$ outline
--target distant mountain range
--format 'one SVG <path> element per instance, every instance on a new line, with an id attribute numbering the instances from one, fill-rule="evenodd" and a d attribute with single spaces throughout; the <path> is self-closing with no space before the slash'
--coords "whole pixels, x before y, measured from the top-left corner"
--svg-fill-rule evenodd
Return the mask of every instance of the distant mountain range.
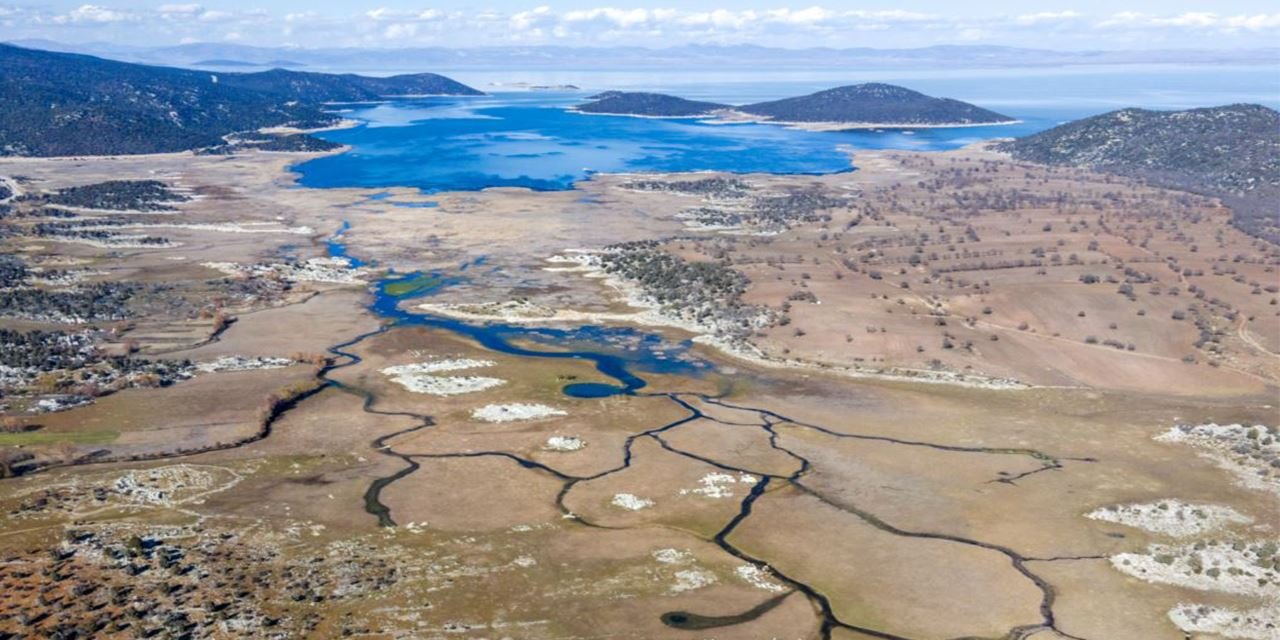
<path id="1" fill-rule="evenodd" d="M 1012 118 L 965 102 L 946 98 L 935 98 L 900 86 L 878 83 L 865 83 L 826 90 L 803 96 L 740 106 L 694 101 L 663 94 L 610 91 L 593 96 L 593 100 L 573 108 L 586 113 L 660 117 L 718 117 L 728 119 L 758 119 L 783 123 L 867 126 L 909 125 L 914 126 L 958 126 L 982 124 L 1000 124 L 1014 122 Z"/>
<path id="2" fill-rule="evenodd" d="M 193 62 L 190 66 L 201 67 L 217 67 L 221 68 L 242 67 L 259 67 L 282 68 L 293 68 L 306 66 L 305 64 L 286 60 L 273 60 L 263 63 L 247 62 L 238 60 L 226 59 L 211 59 Z"/>
<path id="3" fill-rule="evenodd" d="M 37 156 L 131 154 L 179 151 L 219 145 L 226 134 L 280 125 L 315 127 L 335 123 L 336 117 L 322 110 L 325 102 L 371 101 L 389 96 L 426 94 L 477 95 L 481 92 L 437 74 L 418 74 L 381 78 L 301 72 L 279 69 L 256 73 L 217 73 L 125 63 L 81 55 L 41 51 L 0 44 L 0 155 L 32 155 Z"/>
<path id="4" fill-rule="evenodd" d="M 835 69 L 969 67 L 1022 67 L 1072 65 L 1166 63 L 1170 64 L 1253 63 L 1273 64 L 1280 61 L 1280 48 L 1241 50 L 1058 51 L 996 46 L 936 46 L 910 49 L 836 48 L 789 49 L 748 45 L 691 45 L 662 49 L 629 47 L 508 46 L 461 49 L 437 47 L 391 49 L 258 47 L 224 43 L 197 43 L 169 46 L 132 46 L 103 43 L 69 44 L 46 40 L 26 40 L 11 43 L 32 48 L 88 54 L 127 61 L 180 66 L 207 66 L 210 61 L 265 67 L 297 65 L 272 64 L 282 59 L 325 70 L 522 69 L 684 68 L 749 69 L 772 68 Z"/>
<path id="5" fill-rule="evenodd" d="M 1015 159 L 1047 164 L 1079 166 L 1141 178 L 1162 186 L 1186 190 L 1222 198 L 1233 210 L 1237 227 L 1280 244 L 1280 150 L 1280 112 L 1256 104 L 1237 104 L 1180 111 L 1157 111 L 1129 108 L 1071 122 L 1039 133 L 1001 144 L 996 148 L 1009 152 Z"/>

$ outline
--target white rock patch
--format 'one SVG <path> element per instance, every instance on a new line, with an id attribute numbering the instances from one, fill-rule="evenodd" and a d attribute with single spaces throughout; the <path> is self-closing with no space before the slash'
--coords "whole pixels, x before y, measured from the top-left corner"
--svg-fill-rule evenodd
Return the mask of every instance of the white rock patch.
<path id="1" fill-rule="evenodd" d="M 475 419 L 494 423 L 533 420 L 551 417 L 569 415 L 565 411 L 545 405 L 532 403 L 511 403 L 507 404 L 489 404 L 474 410 L 471 415 Z"/>
<path id="2" fill-rule="evenodd" d="M 583 449 L 586 445 L 585 441 L 575 436 L 553 436 L 548 438 L 544 446 L 545 450 L 564 452 L 568 452 L 577 451 Z"/>
<path id="3" fill-rule="evenodd" d="M 1179 425 L 1156 437 L 1157 441 L 1187 444 L 1202 450 L 1203 454 L 1236 477 L 1238 483 L 1244 487 L 1280 495 L 1280 432 L 1264 425 L 1245 426 L 1240 424 L 1222 425 L 1211 423 L 1199 425 Z"/>
<path id="4" fill-rule="evenodd" d="M 230 233 L 311 235 L 315 233 L 314 229 L 306 226 L 288 227 L 276 222 L 218 223 L 177 223 L 149 221 L 151 222 L 136 222 L 118 225 L 85 225 L 77 229 L 89 231 L 95 230 L 110 231 L 121 229 L 144 229 L 157 228 L 178 229 Z"/>
<path id="5" fill-rule="evenodd" d="M 237 371 L 284 368 L 295 362 L 289 358 L 262 357 L 226 356 L 213 361 L 198 363 L 195 368 L 199 371 L 207 373 L 229 371 Z"/>
<path id="6" fill-rule="evenodd" d="M 669 593 L 679 593 L 699 589 L 714 584 L 718 581 L 715 575 L 708 571 L 699 569 L 686 569 L 675 572 L 676 583 L 670 587 Z"/>
<path id="7" fill-rule="evenodd" d="M 364 277 L 370 272 L 363 268 L 353 268 L 350 259 L 339 257 L 311 259 L 296 263 L 263 263 L 248 265 L 230 262 L 207 262 L 202 265 L 230 275 L 246 275 L 258 277 L 277 277 L 286 281 L 299 282 L 303 281 L 342 284 L 365 284 Z"/>
<path id="8" fill-rule="evenodd" d="M 387 375 L 397 375 L 409 373 L 434 373 L 495 366 L 496 362 L 489 360 L 484 360 L 463 358 L 439 360 L 388 367 L 380 371 Z"/>
<path id="9" fill-rule="evenodd" d="M 240 476 L 224 468 L 202 465 L 178 464 L 143 470 L 130 470 L 115 479 L 109 487 L 127 502 L 143 505 L 171 506 L 191 501 L 201 496 L 228 488 L 239 482 Z"/>
<path id="10" fill-rule="evenodd" d="M 1227 506 L 1186 504 L 1177 500 L 1162 500 L 1152 503 L 1121 505 L 1102 507 L 1085 515 L 1091 519 L 1119 524 L 1173 537 L 1191 537 L 1214 531 L 1235 524 L 1248 524 L 1253 522 L 1252 518 L 1243 515 Z"/>
<path id="11" fill-rule="evenodd" d="M 494 361 L 466 359 L 452 359 L 388 367 L 381 370 L 383 374 L 390 376 L 392 380 L 411 392 L 442 396 L 456 395 L 481 391 L 505 384 L 505 380 L 497 378 L 478 376 L 439 376 L 430 374 L 438 372 L 493 366 Z"/>
<path id="12" fill-rule="evenodd" d="M 740 566 L 735 569 L 736 575 L 741 579 L 754 587 L 771 592 L 780 593 L 786 590 L 786 587 L 776 582 L 767 568 L 763 569 L 753 564 L 745 564 Z"/>
<path id="13" fill-rule="evenodd" d="M 1280 599 L 1280 544 L 1275 541 L 1202 541 L 1191 544 L 1175 545 L 1151 545 L 1145 553 L 1125 553 L 1110 557 L 1111 566 L 1127 574 L 1148 582 L 1170 584 L 1194 589 L 1223 592 L 1267 598 L 1272 600 Z"/>
<path id="14" fill-rule="evenodd" d="M 639 497 L 635 495 L 627 493 L 618 493 L 612 499 L 611 504 L 624 509 L 632 511 L 636 511 L 652 507 L 655 503 L 651 500 Z"/>
<path id="15" fill-rule="evenodd" d="M 411 392 L 440 396 L 457 395 L 482 391 L 505 384 L 505 380 L 496 378 L 479 376 L 438 376 L 409 374 L 404 376 L 397 376 L 393 380 Z"/>
<path id="16" fill-rule="evenodd" d="M 674 565 L 691 563 L 694 559 L 691 553 L 688 551 L 671 548 L 664 548 L 653 551 L 651 555 L 660 563 Z"/>
<path id="17" fill-rule="evenodd" d="M 1202 633 L 1249 640 L 1280 640 L 1280 603 L 1273 603 L 1254 609 L 1240 610 L 1204 605 L 1181 603 L 1167 613 L 1169 617 L 1181 630 L 1192 633 Z"/>
<path id="18" fill-rule="evenodd" d="M 736 476 L 725 473 L 710 473 L 703 476 L 700 480 L 700 486 L 696 488 L 679 490 L 681 495 L 696 494 L 715 499 L 728 498 L 733 497 L 734 493 L 731 488 L 737 484 L 753 485 L 758 481 L 755 477 L 748 474 L 740 474 Z"/>
<path id="19" fill-rule="evenodd" d="M 36 412 L 41 413 L 50 413 L 62 411 L 90 404 L 93 401 L 89 398 L 80 396 L 57 396 L 59 397 L 45 398 L 38 400 L 35 406 Z"/>

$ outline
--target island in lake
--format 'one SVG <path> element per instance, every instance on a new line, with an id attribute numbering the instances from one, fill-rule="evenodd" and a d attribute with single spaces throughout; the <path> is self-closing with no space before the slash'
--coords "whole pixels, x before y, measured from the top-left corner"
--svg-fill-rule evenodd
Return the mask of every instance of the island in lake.
<path id="1" fill-rule="evenodd" d="M 960 127 L 1017 123 L 1017 119 L 955 99 L 932 97 L 904 87 L 880 83 L 865 83 L 834 88 L 802 96 L 738 106 L 712 102 L 696 101 L 659 93 L 609 91 L 591 97 L 589 102 L 575 106 L 572 110 L 589 114 L 684 118 L 711 118 L 725 122 L 766 122 L 818 129 Z"/>

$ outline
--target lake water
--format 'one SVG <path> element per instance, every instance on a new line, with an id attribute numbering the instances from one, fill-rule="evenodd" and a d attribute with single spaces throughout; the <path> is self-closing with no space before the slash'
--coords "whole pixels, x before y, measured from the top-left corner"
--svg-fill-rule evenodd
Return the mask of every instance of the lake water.
<path id="1" fill-rule="evenodd" d="M 417 187 L 426 191 L 482 189 L 499 185 L 563 190 L 592 172 L 717 170 L 741 172 L 824 173 L 848 170 L 859 149 L 950 149 L 993 137 L 1024 135 L 1073 119 L 1127 106 L 1175 108 L 1242 102 L 1280 103 L 1280 81 L 1259 68 L 1176 69 L 1148 68 L 876 73 L 853 76 L 787 73 L 744 75 L 635 72 L 601 74 L 567 72 L 515 79 L 493 71 L 488 79 L 471 71 L 455 77 L 493 94 L 485 97 L 416 99 L 353 107 L 343 113 L 364 123 L 357 128 L 323 133 L 322 137 L 353 146 L 352 151 L 311 161 L 295 167 L 308 187 Z M 712 125 L 693 121 L 578 115 L 564 110 L 592 93 L 609 88 L 662 91 L 697 99 L 743 104 L 863 81 L 893 82 L 929 93 L 972 102 L 1024 120 L 1018 125 L 973 128 L 808 133 L 767 124 Z M 709 363 L 692 355 L 690 341 L 672 342 L 658 334 L 631 328 L 586 326 L 569 329 L 497 324 L 479 326 L 405 310 L 402 304 L 465 276 L 466 267 L 483 265 L 480 260 L 459 268 L 456 274 L 392 274 L 378 284 L 371 310 L 389 321 L 444 329 L 470 337 L 489 349 L 515 356 L 586 359 L 617 383 L 568 382 L 564 393 L 581 398 L 634 392 L 646 384 L 636 371 L 697 376 L 711 369 Z M 575 92 L 496 92 L 489 83 L 517 80 L 547 84 L 574 83 L 584 88 Z M 329 254 L 349 258 L 343 239 L 346 223 L 329 240 Z M 386 192 L 370 196 L 397 206 L 421 207 L 427 216 L 434 203 L 394 202 Z"/>
<path id="2" fill-rule="evenodd" d="M 427 192 L 513 186 L 544 190 L 564 189 L 594 172 L 690 171 L 705 170 L 815 174 L 848 170 L 857 149 L 948 150 L 989 138 L 1026 135 L 1066 121 L 1128 106 L 1172 109 L 1250 101 L 1280 106 L 1280 75 L 1264 67 L 1181 67 L 1152 65 L 1039 69 L 836 72 L 665 72 L 659 71 L 510 73 L 465 71 L 451 75 L 492 94 L 474 98 L 426 98 L 348 107 L 342 114 L 365 123 L 358 128 L 323 133 L 321 137 L 353 146 L 350 152 L 306 162 L 297 167 L 304 187 L 417 187 Z M 696 99 L 743 103 L 792 96 L 840 85 L 867 81 L 892 82 L 938 96 L 955 97 L 1023 120 L 1015 125 L 944 129 L 826 132 L 807 132 L 760 124 L 713 125 L 697 121 L 582 115 L 564 110 L 594 92 L 610 89 L 661 91 Z M 582 91 L 564 92 L 501 91 L 495 83 L 516 81 L 581 86 Z"/>
<path id="3" fill-rule="evenodd" d="M 711 370 L 711 363 L 692 354 L 693 343 L 689 339 L 675 342 L 657 333 L 630 327 L 584 325 L 570 328 L 515 325 L 501 323 L 473 324 L 441 316 L 413 312 L 405 306 L 414 299 L 429 295 L 437 288 L 450 284 L 450 278 L 414 273 L 410 274 L 391 274 L 377 283 L 370 310 L 381 318 L 400 325 L 422 326 L 441 329 L 469 338 L 486 348 L 499 353 L 524 357 L 585 360 L 594 363 L 599 372 L 615 380 L 616 384 L 593 382 L 569 382 L 563 387 L 566 395 L 582 398 L 596 398 L 637 391 L 648 384 L 638 373 L 698 376 Z M 435 281 L 435 288 L 411 290 L 400 296 L 393 290 L 397 283 L 427 277 Z M 347 257 L 346 249 L 338 235 L 329 244 L 330 255 Z"/>

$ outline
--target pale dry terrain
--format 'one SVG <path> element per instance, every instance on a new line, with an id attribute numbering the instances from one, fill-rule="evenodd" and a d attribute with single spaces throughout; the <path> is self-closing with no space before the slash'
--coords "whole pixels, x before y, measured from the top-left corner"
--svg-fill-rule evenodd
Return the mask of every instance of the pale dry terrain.
<path id="1" fill-rule="evenodd" d="M 734 638 L 1276 638 L 1265 619 L 1278 605 L 1274 587 L 1240 588 L 1235 571 L 1272 572 L 1280 530 L 1274 459 L 1280 321 L 1275 313 L 1277 249 L 1237 232 L 1216 202 L 1088 173 L 1017 165 L 979 148 L 949 153 L 859 153 L 856 172 L 822 177 L 742 175 L 740 193 L 685 194 L 636 183 L 704 180 L 711 175 L 599 176 L 571 191 L 447 193 L 297 188 L 284 170 L 303 153 L 0 161 L 0 171 L 29 193 L 113 179 L 158 179 L 197 197 L 166 213 L 90 213 L 165 220 L 144 232 L 170 239 L 163 247 L 105 247 L 12 234 L 3 246 L 35 266 L 82 269 L 89 280 L 151 283 L 144 315 L 82 325 L 9 317 L 0 328 L 78 330 L 101 324 L 103 349 L 207 366 L 171 384 L 113 389 L 63 412 L 10 411 L 0 442 L 23 475 L 0 480 L 0 635 L 74 629 L 90 637 L 179 636 L 207 637 Z M 715 365 L 704 373 L 655 373 L 632 367 L 648 384 L 631 395 L 577 399 L 561 392 L 567 383 L 616 383 L 585 358 L 513 356 L 443 327 L 391 323 L 369 310 L 370 286 L 387 269 L 428 274 L 436 310 L 555 326 L 604 319 L 658 333 L 682 357 Z M 732 338 L 647 297 L 644 283 L 591 263 L 547 259 L 647 239 L 644 250 L 721 265 L 750 279 L 741 299 L 770 321 Z M 759 203 L 797 192 L 827 204 L 798 218 Z M 342 242 L 366 267 L 315 266 L 343 224 Z M 585 348 L 527 338 L 513 345 L 552 354 Z M 1175 426 L 1209 424 L 1246 426 L 1177 432 Z M 588 349 L 636 350 L 622 341 Z M 430 199 L 437 208 L 396 206 Z"/>

